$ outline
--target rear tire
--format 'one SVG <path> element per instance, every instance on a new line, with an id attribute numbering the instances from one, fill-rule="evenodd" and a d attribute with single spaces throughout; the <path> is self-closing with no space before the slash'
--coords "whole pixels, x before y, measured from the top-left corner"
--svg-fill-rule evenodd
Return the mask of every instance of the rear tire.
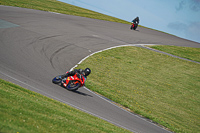
<path id="1" fill-rule="evenodd" d="M 74 91 L 78 90 L 78 89 L 81 85 L 81 83 L 80 82 L 75 80 L 71 80 L 71 82 L 70 80 L 66 87 L 66 89 L 71 90 L 69 91 Z"/>

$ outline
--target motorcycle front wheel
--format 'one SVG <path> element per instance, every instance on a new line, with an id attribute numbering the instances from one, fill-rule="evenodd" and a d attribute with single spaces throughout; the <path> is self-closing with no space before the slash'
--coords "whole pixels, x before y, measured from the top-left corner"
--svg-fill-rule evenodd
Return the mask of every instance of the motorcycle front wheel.
<path id="1" fill-rule="evenodd" d="M 53 83 L 57 84 L 61 83 L 62 79 L 60 74 L 59 76 L 57 76 L 54 78 L 52 80 Z"/>
<path id="2" fill-rule="evenodd" d="M 136 28 L 139 26 L 136 24 L 133 29 L 136 30 Z"/>
<path id="3" fill-rule="evenodd" d="M 130 28 L 132 30 L 134 28 L 132 24 Z"/>

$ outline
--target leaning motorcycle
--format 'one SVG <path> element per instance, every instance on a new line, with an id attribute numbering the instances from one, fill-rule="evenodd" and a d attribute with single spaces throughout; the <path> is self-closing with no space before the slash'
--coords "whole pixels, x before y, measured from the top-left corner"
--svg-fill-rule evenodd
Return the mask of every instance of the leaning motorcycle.
<path id="1" fill-rule="evenodd" d="M 138 26 L 138 22 L 136 21 L 137 22 L 132 22 L 130 29 L 132 30 L 136 30 L 136 29 Z"/>
<path id="2" fill-rule="evenodd" d="M 78 90 L 78 88 L 82 87 L 84 84 L 86 80 L 86 77 L 80 74 L 76 74 L 73 76 L 69 76 L 67 77 L 62 79 L 61 76 L 62 75 L 57 76 L 54 78 L 53 78 L 52 82 L 56 84 L 60 85 L 67 89 L 67 90 L 74 91 Z"/>

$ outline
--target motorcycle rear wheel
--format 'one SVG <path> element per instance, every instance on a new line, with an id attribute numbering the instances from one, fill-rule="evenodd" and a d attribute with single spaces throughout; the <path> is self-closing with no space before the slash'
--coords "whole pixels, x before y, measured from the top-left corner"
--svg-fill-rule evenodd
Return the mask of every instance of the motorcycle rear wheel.
<path id="1" fill-rule="evenodd" d="M 66 89 L 71 90 L 69 91 L 74 91 L 78 90 L 78 89 L 81 85 L 81 83 L 80 82 L 75 80 L 71 80 L 71 82 L 70 80 L 66 87 Z"/>

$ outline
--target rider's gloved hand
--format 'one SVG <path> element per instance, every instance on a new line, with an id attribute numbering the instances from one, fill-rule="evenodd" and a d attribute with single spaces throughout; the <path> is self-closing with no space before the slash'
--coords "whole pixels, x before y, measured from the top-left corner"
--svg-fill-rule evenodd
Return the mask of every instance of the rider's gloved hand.
<path id="1" fill-rule="evenodd" d="M 67 77 L 67 74 L 64 74 L 60 76 L 62 77 L 60 78 L 65 79 L 63 78 Z"/>
<path id="2" fill-rule="evenodd" d="M 70 76 L 74 76 L 76 73 L 73 71 L 69 71 L 71 72 L 66 72 L 65 74 L 61 75 L 61 77 L 62 79 L 67 77 Z"/>

